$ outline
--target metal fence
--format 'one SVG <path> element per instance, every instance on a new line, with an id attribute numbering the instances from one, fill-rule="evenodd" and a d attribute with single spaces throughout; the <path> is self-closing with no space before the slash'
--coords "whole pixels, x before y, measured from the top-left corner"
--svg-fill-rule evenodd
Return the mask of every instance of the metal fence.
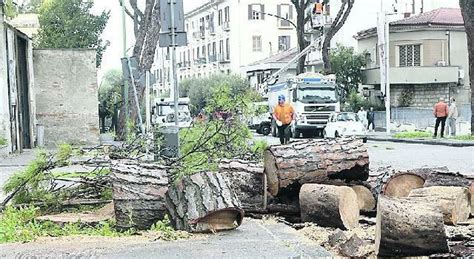
<path id="1" fill-rule="evenodd" d="M 435 123 L 435 119 L 433 115 L 433 109 L 414 108 L 406 107 L 391 108 L 391 121 L 396 123 L 403 124 L 414 124 L 418 128 L 422 129 L 428 127 L 433 127 Z M 457 121 L 470 121 L 471 115 L 471 108 L 469 104 L 459 107 L 460 117 Z M 378 128 L 385 128 L 386 124 L 385 117 L 385 111 L 376 111 L 375 114 L 375 126 Z"/>

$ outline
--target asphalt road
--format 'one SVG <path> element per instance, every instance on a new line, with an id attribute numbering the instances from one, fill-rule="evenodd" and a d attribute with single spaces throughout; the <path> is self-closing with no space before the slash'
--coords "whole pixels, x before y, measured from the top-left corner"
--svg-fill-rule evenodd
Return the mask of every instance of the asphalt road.
<path id="1" fill-rule="evenodd" d="M 467 175 L 474 175 L 474 147 L 452 147 L 437 145 L 409 144 L 402 143 L 367 141 L 370 163 L 370 167 L 374 168 L 386 166 L 391 166 L 396 169 L 410 169 L 422 167 L 437 167 L 446 166 L 452 171 L 457 171 Z M 254 134 L 255 139 L 265 139 L 270 145 L 279 144 L 279 139 L 269 136 L 264 137 L 258 134 Z"/>
<path id="2" fill-rule="evenodd" d="M 50 240 L 46 242 L 39 242 L 24 244 L 12 244 L 0 245 L 0 258 L 115 258 L 220 258 L 308 258 L 331 257 L 330 253 L 304 237 L 292 228 L 280 223 L 263 221 L 245 218 L 243 225 L 232 231 L 206 235 L 200 235 L 189 240 L 175 241 L 149 241 L 143 240 L 139 241 L 132 239 L 96 238 L 92 237 Z"/>

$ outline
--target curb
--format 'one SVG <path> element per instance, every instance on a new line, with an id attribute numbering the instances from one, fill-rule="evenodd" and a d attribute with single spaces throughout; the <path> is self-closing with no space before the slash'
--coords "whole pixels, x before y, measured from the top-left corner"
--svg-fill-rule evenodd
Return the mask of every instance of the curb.
<path id="1" fill-rule="evenodd" d="M 413 139 L 401 139 L 389 137 L 390 138 L 382 137 L 373 137 L 369 136 L 366 138 L 370 141 L 390 142 L 403 143 L 417 144 L 434 145 L 439 145 L 455 147 L 474 147 L 474 142 L 466 142 L 458 141 L 460 142 L 448 141 L 431 140 Z"/>

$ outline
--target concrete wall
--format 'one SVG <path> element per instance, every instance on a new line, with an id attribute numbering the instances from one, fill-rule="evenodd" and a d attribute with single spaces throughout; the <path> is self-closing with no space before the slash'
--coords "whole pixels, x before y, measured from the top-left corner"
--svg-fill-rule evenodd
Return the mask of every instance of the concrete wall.
<path id="1" fill-rule="evenodd" d="M 84 145 L 98 145 L 99 139 L 98 94 L 96 60 L 96 50 L 38 49 L 34 51 L 34 65 L 36 90 L 37 112 L 38 123 L 45 126 L 45 146 L 53 146 L 59 143 L 66 143 Z"/>
<path id="2" fill-rule="evenodd" d="M 8 87 L 8 67 L 6 42 L 6 34 L 5 25 L 3 21 L 3 15 L 0 7 L 0 138 L 6 139 L 8 143 L 8 148 L 0 148 L 0 155 L 7 152 L 11 150 L 11 146 L 10 139 L 11 141 L 10 122 L 9 102 Z"/>

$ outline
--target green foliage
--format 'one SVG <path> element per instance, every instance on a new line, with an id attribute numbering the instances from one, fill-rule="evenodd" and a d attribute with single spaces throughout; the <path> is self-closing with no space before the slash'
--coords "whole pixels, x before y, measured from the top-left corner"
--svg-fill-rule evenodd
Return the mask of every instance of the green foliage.
<path id="1" fill-rule="evenodd" d="M 3 137 L 0 137 L 0 146 L 4 146 L 7 145 L 7 139 Z"/>
<path id="2" fill-rule="evenodd" d="M 58 151 L 56 155 L 56 160 L 58 165 L 61 166 L 65 166 L 70 164 L 70 161 L 69 161 L 73 153 L 73 147 L 69 144 L 64 143 L 58 145 Z"/>
<path id="3" fill-rule="evenodd" d="M 346 100 L 347 105 L 345 108 L 346 111 L 350 111 L 355 112 L 359 111 L 362 106 L 365 110 L 369 110 L 371 106 L 372 107 L 374 108 L 374 111 L 378 111 L 383 110 L 385 109 L 383 105 L 376 103 L 374 103 L 364 98 L 361 95 L 360 96 L 355 89 L 351 90 L 347 99 Z"/>
<path id="4" fill-rule="evenodd" d="M 122 71 L 115 69 L 107 71 L 103 78 L 102 82 L 99 88 L 99 112 L 101 116 L 105 117 L 109 117 L 113 115 L 116 108 L 120 108 L 115 105 L 119 104 L 122 99 L 122 88 L 123 82 Z"/>
<path id="5" fill-rule="evenodd" d="M 261 157 L 259 158 L 263 157 L 263 152 L 267 149 L 268 145 L 267 141 L 265 140 L 258 140 L 254 142 L 252 146 L 251 144 L 251 151 L 254 156 Z"/>
<path id="6" fill-rule="evenodd" d="M 187 232 L 181 231 L 177 231 L 172 227 L 171 226 L 170 221 L 168 215 L 167 216 L 166 214 L 164 219 L 153 224 L 150 230 L 152 232 L 156 232 L 161 234 L 161 238 L 160 239 L 167 241 L 177 240 L 180 239 L 189 238 L 190 234 Z"/>
<path id="7" fill-rule="evenodd" d="M 226 158 L 244 157 L 252 153 L 250 142 L 252 136 L 247 126 L 242 118 L 244 118 L 252 113 L 251 103 L 256 100 L 256 95 L 248 88 L 237 91 L 232 89 L 231 85 L 227 82 L 221 80 L 222 84 L 214 87 L 212 97 L 206 101 L 206 105 L 203 109 L 211 119 L 206 122 L 198 122 L 191 128 L 180 130 L 180 160 L 182 168 L 176 171 L 176 177 L 179 178 L 184 175 L 192 174 L 204 170 L 216 170 L 219 160 Z"/>
<path id="8" fill-rule="evenodd" d="M 455 140 L 470 141 L 474 141 L 474 136 L 470 135 L 459 135 L 457 136 L 451 137 L 449 138 Z"/>
<path id="9" fill-rule="evenodd" d="M 38 13 L 42 4 L 45 0 L 27 0 L 22 3 L 23 4 L 19 7 L 19 11 L 22 13 Z"/>
<path id="10" fill-rule="evenodd" d="M 95 15 L 90 12 L 93 5 L 93 1 L 81 0 L 47 0 L 41 6 L 39 14 L 40 28 L 37 36 L 36 47 L 43 48 L 82 48 L 95 49 L 97 52 L 97 68 L 101 63 L 103 53 L 108 45 L 108 42 L 104 43 L 101 37 L 109 18 L 109 12 L 103 12 L 99 15 Z"/>
<path id="11" fill-rule="evenodd" d="M 229 87 L 231 95 L 236 96 L 245 93 L 249 91 L 248 84 L 245 79 L 242 78 L 237 75 L 231 75 L 217 74 L 208 78 L 196 79 L 184 80 L 180 85 L 180 95 L 183 97 L 190 97 L 190 109 L 193 116 L 197 115 L 200 111 L 206 107 L 208 103 L 213 97 L 214 94 L 218 88 L 224 85 Z"/>
<path id="12" fill-rule="evenodd" d="M 428 132 L 418 131 L 414 131 L 416 132 L 402 132 L 394 134 L 394 137 L 397 138 L 428 138 L 432 136 L 432 133 Z"/>
<path id="13" fill-rule="evenodd" d="M 408 107 L 412 104 L 414 99 L 415 91 L 414 87 L 405 87 L 402 91 L 398 98 L 398 106 L 401 107 Z"/>
<path id="14" fill-rule="evenodd" d="M 11 19 L 15 18 L 18 14 L 18 9 L 13 0 L 6 0 L 4 4 L 4 12 L 7 19 Z"/>
<path id="15" fill-rule="evenodd" d="M 357 89 L 359 85 L 363 82 L 363 76 L 362 69 L 366 64 L 365 53 L 360 54 L 356 54 L 352 47 L 346 47 L 338 44 L 336 48 L 330 52 L 330 60 L 332 69 L 335 73 L 337 78 L 337 82 L 339 86 L 339 92 L 341 100 L 344 101 L 348 95 L 352 91 Z"/>

